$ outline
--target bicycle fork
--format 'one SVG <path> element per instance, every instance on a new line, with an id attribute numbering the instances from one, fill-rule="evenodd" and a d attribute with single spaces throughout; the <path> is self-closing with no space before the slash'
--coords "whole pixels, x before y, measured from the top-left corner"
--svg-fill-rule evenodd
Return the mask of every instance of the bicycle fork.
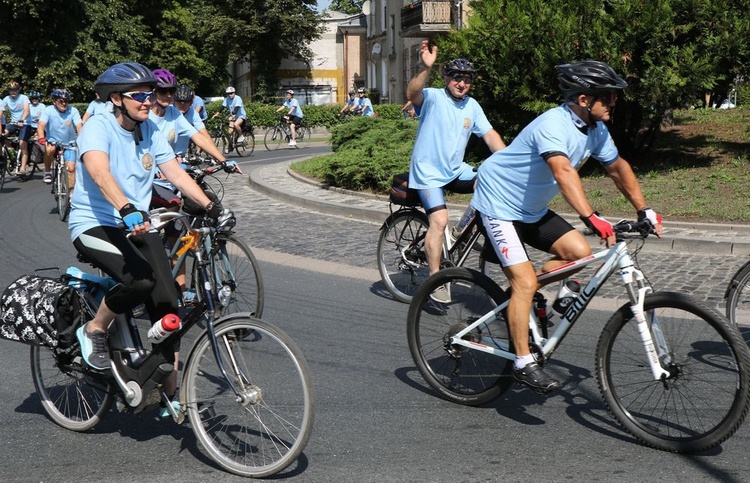
<path id="1" fill-rule="evenodd" d="M 627 288 L 631 303 L 630 308 L 636 321 L 636 325 L 640 338 L 643 343 L 645 352 L 654 380 L 666 381 L 673 374 L 665 368 L 671 361 L 665 339 L 660 327 L 657 316 L 653 314 L 650 325 L 646 317 L 644 308 L 645 296 L 652 291 L 651 287 L 645 285 L 643 274 L 631 264 L 622 268 L 621 277 Z M 638 287 L 636 293 L 634 287 L 635 283 Z"/>

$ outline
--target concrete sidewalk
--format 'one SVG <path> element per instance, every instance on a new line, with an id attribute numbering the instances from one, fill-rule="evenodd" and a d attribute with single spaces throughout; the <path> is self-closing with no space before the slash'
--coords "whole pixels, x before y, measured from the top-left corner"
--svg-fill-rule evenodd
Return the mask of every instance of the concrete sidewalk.
<path id="1" fill-rule="evenodd" d="M 325 213 L 378 223 L 382 223 L 390 213 L 388 197 L 350 191 L 328 186 L 302 177 L 288 170 L 289 162 L 275 164 L 255 167 L 247 166 L 250 186 L 260 192 L 285 202 Z M 730 224 L 719 224 L 664 221 L 664 237 L 660 240 L 654 240 L 646 244 L 644 248 L 650 251 L 669 251 L 694 254 L 701 253 L 715 255 L 750 256 L 750 225 Z M 461 214 L 465 205 L 450 206 L 451 215 L 456 217 Z M 584 227 L 577 216 L 564 215 L 575 227 Z M 598 244 L 594 239 L 592 245 Z"/>

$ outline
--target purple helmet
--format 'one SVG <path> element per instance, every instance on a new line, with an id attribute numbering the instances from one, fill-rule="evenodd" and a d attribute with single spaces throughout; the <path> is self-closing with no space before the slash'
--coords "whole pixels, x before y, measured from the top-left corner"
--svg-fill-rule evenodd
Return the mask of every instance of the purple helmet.
<path id="1" fill-rule="evenodd" d="M 152 72 L 157 81 L 157 88 L 166 88 L 164 89 L 174 88 L 176 89 L 178 85 L 177 80 L 173 74 L 167 70 L 163 69 L 156 69 Z"/>

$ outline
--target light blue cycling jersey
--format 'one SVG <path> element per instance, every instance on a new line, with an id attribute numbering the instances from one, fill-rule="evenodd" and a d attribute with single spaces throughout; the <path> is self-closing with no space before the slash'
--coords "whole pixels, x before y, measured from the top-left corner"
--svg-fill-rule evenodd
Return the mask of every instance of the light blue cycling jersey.
<path id="1" fill-rule="evenodd" d="M 409 179 L 409 187 L 417 189 L 437 188 L 442 187 L 458 177 L 465 168 L 464 158 L 466 146 L 472 133 L 481 137 L 493 129 L 478 102 L 469 96 L 460 101 L 456 101 L 446 93 L 445 89 L 433 88 L 426 88 L 422 91 L 424 99 L 418 111 L 420 119 L 410 164 Z"/>
<path id="2" fill-rule="evenodd" d="M 190 125 L 194 127 L 198 131 L 205 129 L 205 125 L 201 119 L 199 114 L 191 106 L 183 115 Z M 175 141 L 174 148 L 175 153 L 184 155 L 187 151 L 191 138 L 186 136 L 178 136 L 177 140 Z"/>
<path id="3" fill-rule="evenodd" d="M 234 115 L 235 108 L 239 108 L 236 118 L 246 119 L 247 118 L 243 102 L 240 96 L 235 95 L 233 100 L 226 96 L 222 103 L 222 107 L 227 107 L 232 115 Z"/>
<path id="4" fill-rule="evenodd" d="M 369 98 L 361 98 L 358 108 L 361 109 L 361 115 L 370 117 L 374 117 L 374 112 L 372 104 Z"/>
<path id="5" fill-rule="evenodd" d="M 169 105 L 166 109 L 163 117 L 158 116 L 152 111 L 149 112 L 149 119 L 154 122 L 160 131 L 166 138 L 171 147 L 173 148 L 175 153 L 185 154 L 190 138 L 198 132 L 174 105 Z M 184 146 L 182 151 L 178 151 L 178 146 Z"/>
<path id="6" fill-rule="evenodd" d="M 202 121 L 206 121 L 208 118 L 205 106 L 204 100 L 199 96 L 195 95 L 191 107 L 195 109 L 198 113 Z M 202 109 L 198 112 L 199 107 Z"/>
<path id="7" fill-rule="evenodd" d="M 559 187 L 547 163 L 540 154 L 558 152 L 566 155 L 575 169 L 580 169 L 589 157 L 595 158 L 604 166 L 611 164 L 619 158 L 619 153 L 604 122 L 597 122 L 595 127 L 588 130 L 588 135 L 579 130 L 579 126 L 585 129 L 586 124 L 564 104 L 544 113 L 528 124 L 507 148 L 493 153 L 478 169 L 478 181 L 471 205 L 480 212 L 501 220 L 534 223 L 547 213 L 549 201 L 559 192 Z"/>
<path id="8" fill-rule="evenodd" d="M 98 99 L 95 99 L 89 103 L 85 112 L 91 116 L 99 114 L 105 114 L 113 112 L 113 106 L 111 101 L 104 102 Z"/>
<path id="9" fill-rule="evenodd" d="M 300 118 L 304 117 L 302 110 L 297 99 L 293 98 L 284 101 L 283 105 L 287 110 L 287 111 L 293 108 L 295 109 L 292 112 L 291 116 L 296 116 Z"/>
<path id="10" fill-rule="evenodd" d="M 154 123 L 148 119 L 140 124 L 140 128 L 143 139 L 136 145 L 133 132 L 127 131 L 119 125 L 114 115 L 92 116 L 84 126 L 78 140 L 80 154 L 75 171 L 76 180 L 71 202 L 69 225 L 71 240 L 75 240 L 85 231 L 96 226 L 110 226 L 115 227 L 122 222 L 119 212 L 104 196 L 89 174 L 83 163 L 83 156 L 90 151 L 102 151 L 109 156 L 110 171 L 128 200 L 139 210 L 148 212 L 152 194 L 152 187 L 157 166 L 175 158 L 173 151 Z"/>
<path id="11" fill-rule="evenodd" d="M 21 120 L 25 105 L 30 105 L 30 100 L 25 94 L 19 94 L 14 98 L 9 95 L 2 99 L 2 105 L 10 112 L 10 123 L 16 123 Z"/>
<path id="12" fill-rule="evenodd" d="M 35 106 L 32 101 L 29 106 L 29 115 L 26 120 L 25 124 L 34 128 L 38 127 L 38 123 L 42 114 L 46 107 L 44 103 L 38 102 Z"/>
<path id="13" fill-rule="evenodd" d="M 64 112 L 59 111 L 55 105 L 50 105 L 45 108 L 41 115 L 39 122 L 45 122 L 45 138 L 50 142 L 66 144 L 76 140 L 76 130 L 82 121 L 78 109 L 69 105 Z"/>

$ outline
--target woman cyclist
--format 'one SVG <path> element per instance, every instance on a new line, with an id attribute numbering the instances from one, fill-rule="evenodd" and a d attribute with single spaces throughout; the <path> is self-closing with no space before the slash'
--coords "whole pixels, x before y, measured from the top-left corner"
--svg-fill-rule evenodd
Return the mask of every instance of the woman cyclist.
<path id="1" fill-rule="evenodd" d="M 208 216 L 218 220 L 222 210 L 210 201 L 200 188 L 180 166 L 166 139 L 149 116 L 157 80 L 149 69 L 139 63 L 119 63 L 105 70 L 95 82 L 95 89 L 102 99 L 112 101 L 114 113 L 92 116 L 84 126 L 78 140 L 80 155 L 76 171 L 77 187 L 72 196 L 69 228 L 75 249 L 117 282 L 105 296 L 94 318 L 76 331 L 84 362 L 94 370 L 106 370 L 110 365 L 107 330 L 114 317 L 140 304 L 145 304 L 152 323 L 171 313 L 176 313 L 178 297 L 162 242 L 158 234 L 150 232 L 148 212 L 156 168 L 186 196 L 205 208 Z M 177 363 L 175 359 L 174 371 L 165 382 L 164 391 L 172 396 L 176 390 Z M 123 223 L 131 233 L 129 237 L 120 227 Z"/>

